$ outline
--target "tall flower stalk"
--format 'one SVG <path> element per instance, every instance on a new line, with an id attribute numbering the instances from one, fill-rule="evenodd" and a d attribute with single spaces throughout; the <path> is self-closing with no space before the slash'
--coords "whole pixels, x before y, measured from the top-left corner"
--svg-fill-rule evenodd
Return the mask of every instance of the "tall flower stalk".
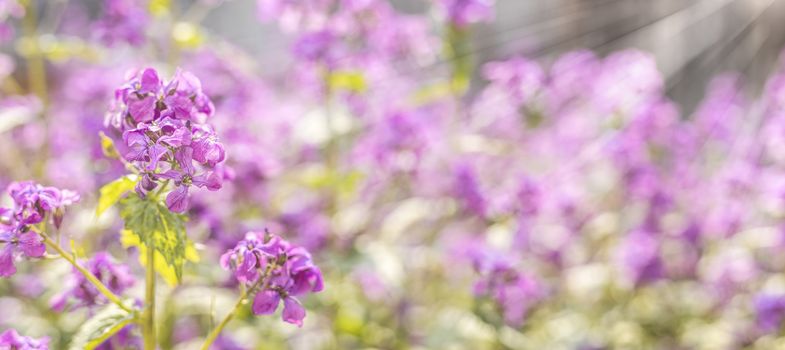
<path id="1" fill-rule="evenodd" d="M 212 127 L 206 122 L 213 112 L 212 102 L 202 91 L 201 82 L 191 73 L 178 69 L 173 79 L 165 83 L 155 70 L 148 68 L 135 73 L 115 94 L 116 99 L 106 119 L 108 131 L 119 142 L 112 142 L 116 155 L 132 168 L 133 174 L 108 185 L 106 192 L 115 195 L 108 202 L 120 201 L 126 231 L 138 238 L 140 248 L 143 252 L 141 259 L 146 269 L 144 311 L 141 322 L 144 348 L 150 350 L 156 348 L 156 268 L 162 264 L 174 271 L 175 282 L 180 281 L 186 248 L 189 243 L 185 233 L 182 214 L 188 210 L 189 193 L 192 187 L 206 188 L 212 191 L 222 188 L 224 149 Z M 132 187 L 134 191 L 124 199 L 119 198 Z"/>

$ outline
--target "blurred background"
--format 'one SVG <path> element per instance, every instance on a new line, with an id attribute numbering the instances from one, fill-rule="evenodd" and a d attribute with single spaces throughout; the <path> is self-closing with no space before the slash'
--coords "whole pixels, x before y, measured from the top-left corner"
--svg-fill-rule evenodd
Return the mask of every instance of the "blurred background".
<path id="1" fill-rule="evenodd" d="M 669 350 L 785 349 L 785 137 L 785 0 L 0 0 L 0 185 L 28 179 L 80 192 L 82 200 L 68 209 L 63 231 L 89 256 L 105 250 L 136 277 L 144 275 L 135 246 L 121 240 L 122 220 L 115 207 L 96 217 L 95 208 L 102 187 L 128 172 L 122 163 L 106 154 L 102 132 L 123 148 L 122 131 L 107 127 L 105 117 L 129 116 L 127 102 L 114 92 L 140 67 L 155 67 L 167 81 L 179 66 L 194 73 L 215 108 L 209 120 L 227 153 L 220 191 L 192 188 L 186 231 L 201 259 L 185 264 L 184 284 L 160 287 L 161 349 L 193 350 L 238 295 L 237 280 L 216 262 L 248 232 L 268 229 L 309 250 L 325 276 L 325 291 L 301 296 L 308 315 L 302 329 L 280 321 L 280 317 L 241 312 L 214 349 L 462 349 Z M 13 328 L 26 335 L 50 338 L 54 348 L 65 348 L 101 303 L 93 299 L 84 307 L 54 312 L 49 302 L 64 284 L 76 288 L 70 267 L 60 259 L 35 260 L 17 256 L 18 274 L 0 281 L 0 330 Z M 135 349 L 139 331 L 130 326 L 104 349 Z M 139 298 L 143 287 L 140 279 L 124 293 Z"/>
<path id="2" fill-rule="evenodd" d="M 493 21 L 480 24 L 473 33 L 474 47 L 471 51 L 480 62 L 505 58 L 515 54 L 522 54 L 528 57 L 548 60 L 571 50 L 588 48 L 602 55 L 626 48 L 637 48 L 654 54 L 659 68 L 667 80 L 667 95 L 684 108 L 687 114 L 691 113 L 703 96 L 708 82 L 719 73 L 730 71 L 743 73 L 752 93 L 759 93 L 767 76 L 777 68 L 777 60 L 785 42 L 785 5 L 784 1 L 770 0 L 496 0 L 497 15 Z M 265 25 L 246 14 L 256 10 L 252 1 L 230 1 L 212 11 L 205 21 L 206 26 L 228 40 L 252 51 L 269 68 L 282 67 L 288 56 L 286 39 L 279 32 L 274 24 Z M 424 14 L 429 10 L 428 2 L 419 0 L 390 0 L 394 7 L 407 13 Z"/>

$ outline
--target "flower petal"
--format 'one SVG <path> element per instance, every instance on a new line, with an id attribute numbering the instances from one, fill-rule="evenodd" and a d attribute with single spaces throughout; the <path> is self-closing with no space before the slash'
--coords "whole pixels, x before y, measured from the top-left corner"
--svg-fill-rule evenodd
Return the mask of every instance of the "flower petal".
<path id="1" fill-rule="evenodd" d="M 26 256 L 31 257 L 40 257 L 44 255 L 46 248 L 41 237 L 37 233 L 33 232 L 29 232 L 22 234 L 19 238 L 19 246 L 22 251 Z"/>
<path id="2" fill-rule="evenodd" d="M 141 88 L 139 89 L 139 93 L 155 93 L 160 88 L 161 82 L 156 70 L 151 68 L 147 68 L 142 72 L 141 81 Z"/>
<path id="3" fill-rule="evenodd" d="M 11 245 L 7 245 L 0 253 L 0 277 L 9 277 L 16 273 L 16 269 L 14 265 L 13 250 Z"/>
<path id="4" fill-rule="evenodd" d="M 146 122 L 154 120 L 154 112 L 156 100 L 154 97 L 144 97 L 140 98 L 133 94 L 128 98 L 128 111 L 132 118 L 137 122 Z"/>
<path id="5" fill-rule="evenodd" d="M 302 327 L 305 316 L 306 315 L 305 310 L 299 302 L 298 300 L 292 297 L 287 297 L 284 301 L 284 309 L 282 315 L 282 317 L 285 322 L 297 325 L 298 327 Z"/>
<path id="6" fill-rule="evenodd" d="M 167 207 L 173 212 L 179 213 L 183 213 L 187 209 L 188 199 L 188 186 L 179 186 L 176 188 L 167 195 L 166 202 Z"/>
<path id="7" fill-rule="evenodd" d="M 273 314 L 276 310 L 280 301 L 280 295 L 275 291 L 269 290 L 258 292 L 254 300 L 253 307 L 252 307 L 254 314 L 259 315 L 266 315 Z"/>

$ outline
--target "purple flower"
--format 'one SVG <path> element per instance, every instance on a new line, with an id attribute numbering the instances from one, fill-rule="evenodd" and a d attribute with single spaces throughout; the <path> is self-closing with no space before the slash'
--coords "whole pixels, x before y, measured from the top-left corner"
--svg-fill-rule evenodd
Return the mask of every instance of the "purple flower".
<path id="1" fill-rule="evenodd" d="M 27 227 L 23 225 L 13 225 L 11 226 L 0 224 L 0 244 L 6 244 L 0 250 L 0 276 L 5 277 L 9 277 L 17 272 L 14 262 L 17 256 L 25 256 L 29 258 L 38 258 L 43 256 L 46 249 L 42 238 L 36 233 L 31 231 L 23 232 Z"/>
<path id="2" fill-rule="evenodd" d="M 146 163 L 145 170 L 150 171 L 155 171 L 158 167 L 159 161 L 167 154 L 168 150 L 163 144 L 153 141 L 147 134 L 148 128 L 143 127 L 136 129 L 128 130 L 123 135 L 123 139 L 127 147 L 127 151 L 123 156 L 126 160 Z"/>
<path id="3" fill-rule="evenodd" d="M 461 163 L 456 166 L 454 173 L 455 179 L 453 188 L 456 197 L 461 201 L 463 206 L 468 212 L 481 217 L 485 217 L 487 213 L 487 203 L 485 198 L 481 192 L 479 181 L 476 173 L 473 167 L 468 163 Z"/>
<path id="4" fill-rule="evenodd" d="M 99 252 L 85 264 L 86 268 L 114 293 L 121 294 L 135 283 L 135 279 L 127 266 L 116 263 L 112 257 L 107 252 Z M 66 289 L 52 298 L 50 302 L 53 310 L 63 311 L 71 299 L 75 301 L 74 308 L 85 307 L 90 307 L 107 303 L 105 297 L 97 290 L 93 284 L 86 280 L 83 274 L 75 269 L 71 276 L 70 286 Z"/>
<path id="5" fill-rule="evenodd" d="M 9 18 L 22 18 L 25 13 L 25 8 L 16 0 L 0 0 L 0 44 L 1 44 L 12 39 L 15 31 L 13 26 L 10 22 Z"/>
<path id="6" fill-rule="evenodd" d="M 178 68 L 173 79 L 168 83 L 164 89 L 165 95 L 163 102 L 166 107 L 162 113 L 163 116 L 170 116 L 176 119 L 182 119 L 201 122 L 204 122 L 205 118 L 212 116 L 214 109 L 212 102 L 202 91 L 201 81 L 191 73 Z"/>
<path id="7" fill-rule="evenodd" d="M 16 205 L 15 218 L 24 224 L 36 224 L 41 222 L 46 214 L 53 212 L 59 208 L 72 204 L 79 200 L 79 196 L 71 191 L 62 191 L 53 187 L 45 187 L 30 181 L 12 183 L 7 190 L 14 201 Z"/>
<path id="8" fill-rule="evenodd" d="M 398 111 L 387 114 L 380 122 L 375 124 L 357 145 L 355 152 L 359 158 L 370 158 L 374 165 L 378 165 L 382 171 L 416 172 L 430 145 L 431 138 L 429 134 L 431 126 L 427 123 L 429 116 L 419 111 Z"/>
<path id="9" fill-rule="evenodd" d="M 494 15 L 493 9 L 494 5 L 494 0 L 440 0 L 440 4 L 446 14 L 448 21 L 453 24 L 459 27 L 464 27 L 468 25 L 485 21 L 492 19 Z"/>
<path id="10" fill-rule="evenodd" d="M 193 159 L 208 166 L 213 167 L 224 160 L 225 156 L 224 146 L 219 141 L 216 134 L 210 129 L 206 127 L 202 127 L 195 130 L 192 144 L 193 150 Z"/>
<path id="11" fill-rule="evenodd" d="M 243 346 L 237 342 L 233 340 L 225 334 L 221 334 L 215 341 L 212 345 L 210 349 L 221 350 L 245 350 L 250 349 Z"/>
<path id="12" fill-rule="evenodd" d="M 160 90 L 162 86 L 162 82 L 158 74 L 153 68 L 148 68 L 143 70 L 141 76 L 139 80 L 138 92 L 139 94 L 156 93 Z"/>
<path id="13" fill-rule="evenodd" d="M 290 31 L 296 30 L 312 22 L 323 21 L 331 6 L 335 4 L 335 0 L 257 0 L 258 13 L 258 17 L 263 21 L 274 19 L 278 20 L 284 29 Z"/>
<path id="14" fill-rule="evenodd" d="M 114 350 L 118 348 L 125 349 L 137 349 L 142 348 L 141 338 L 136 335 L 134 331 L 135 325 L 131 324 L 126 326 L 118 332 L 103 342 L 103 343 L 94 349 L 99 350 Z"/>
<path id="15" fill-rule="evenodd" d="M 8 329 L 0 335 L 0 349 L 19 350 L 49 350 L 49 341 L 48 337 L 37 339 L 25 336 L 19 335 L 15 329 Z"/>
<path id="16" fill-rule="evenodd" d="M 0 244 L 5 245 L 0 248 L 0 276 L 7 277 L 12 275 L 17 271 L 14 262 L 18 256 L 24 256 L 30 258 L 38 258 L 44 256 L 46 249 L 42 239 L 35 231 L 31 230 L 30 225 L 40 224 L 46 219 L 47 215 L 51 216 L 53 224 L 57 227 L 61 225 L 65 208 L 79 200 L 79 196 L 72 191 L 62 190 L 52 187 L 45 187 L 30 181 L 11 183 L 6 190 L 14 201 L 14 208 L 0 208 Z"/>
<path id="17" fill-rule="evenodd" d="M 225 269 L 233 270 L 238 281 L 247 285 L 261 285 L 263 290 L 258 291 L 254 299 L 252 310 L 255 314 L 262 315 L 273 314 L 277 309 L 282 299 L 284 303 L 282 319 L 286 322 L 302 326 L 302 321 L 305 316 L 305 310 L 295 297 L 309 293 L 319 292 L 324 289 L 322 273 L 313 263 L 310 255 L 304 248 L 295 246 L 277 236 L 249 231 L 244 239 L 221 257 L 221 264 Z M 258 281 L 263 275 L 266 280 Z"/>
<path id="18" fill-rule="evenodd" d="M 280 223 L 286 228 L 286 231 L 296 234 L 296 238 L 292 241 L 312 251 L 323 247 L 327 239 L 330 229 L 330 220 L 324 215 L 321 203 L 310 203 L 304 207 L 284 212 L 279 218 Z"/>
<path id="19" fill-rule="evenodd" d="M 513 104 L 519 106 L 530 100 L 542 89 L 546 82 L 546 75 L 542 68 L 537 63 L 521 57 L 514 57 L 504 61 L 486 63 L 483 67 L 482 71 L 485 78 L 492 83 L 491 87 L 507 94 Z"/>
<path id="20" fill-rule="evenodd" d="M 298 300 L 292 297 L 288 297 L 284 299 L 284 307 L 282 315 L 283 320 L 286 322 L 297 325 L 298 327 L 302 327 L 305 316 L 305 310 L 302 306 Z"/>
<path id="21" fill-rule="evenodd" d="M 221 186 L 221 179 L 216 172 L 204 173 L 195 177 L 195 169 L 192 163 L 193 159 L 193 149 L 190 147 L 182 147 L 175 154 L 175 158 L 179 166 L 179 170 L 170 170 L 157 176 L 166 179 L 173 180 L 176 188 L 167 195 L 166 200 L 167 207 L 174 212 L 180 213 L 184 212 L 187 207 L 188 199 L 188 190 L 191 185 L 199 187 L 205 187 L 211 190 L 218 190 Z"/>
<path id="22" fill-rule="evenodd" d="M 224 175 L 222 163 L 225 158 L 225 151 L 214 130 L 203 122 L 214 113 L 213 103 L 202 91 L 202 85 L 198 78 L 189 72 L 178 69 L 171 81 L 165 83 L 154 69 L 148 68 L 133 75 L 123 86 L 116 90 L 112 109 L 107 116 L 106 124 L 122 134 L 122 142 L 118 146 L 124 159 L 136 166 L 142 178 L 134 189 L 140 197 L 144 197 L 164 180 L 174 182 L 174 188 L 166 195 L 167 208 L 180 214 L 188 209 L 189 187 L 193 185 L 214 191 L 221 188 Z"/>
<path id="23" fill-rule="evenodd" d="M 16 273 L 16 269 L 14 264 L 13 247 L 10 245 L 8 245 L 1 250 L 0 251 L 0 276 L 7 277 L 11 276 Z"/>
<path id="24" fill-rule="evenodd" d="M 473 253 L 473 263 L 476 270 L 481 274 L 481 278 L 474 286 L 474 294 L 481 297 L 488 297 L 498 305 L 507 324 L 514 327 L 520 326 L 531 309 L 545 297 L 545 292 L 541 283 L 534 278 L 515 269 L 508 260 L 490 252 Z"/>
<path id="25" fill-rule="evenodd" d="M 227 269 L 234 270 L 237 280 L 242 283 L 251 284 L 255 283 L 259 275 L 259 270 L 266 268 L 268 262 L 268 258 L 274 258 L 279 250 L 280 238 L 274 237 L 263 239 L 258 232 L 249 232 L 245 234 L 245 239 L 241 241 L 232 249 L 223 254 L 220 260 L 222 268 Z"/>
<path id="26" fill-rule="evenodd" d="M 147 126 L 154 132 L 158 132 L 157 125 L 164 127 L 167 123 L 163 119 L 170 118 L 176 120 L 190 121 L 200 125 L 215 112 L 212 101 L 204 94 L 200 80 L 191 73 L 178 68 L 173 78 L 168 82 L 162 81 L 155 69 L 147 68 L 131 76 L 125 84 L 115 91 L 115 97 L 111 111 L 107 116 L 107 124 L 124 131 L 133 128 L 139 128 L 138 123 L 153 123 Z M 188 127 L 183 122 L 182 126 Z"/>
<path id="27" fill-rule="evenodd" d="M 642 284 L 656 280 L 664 276 L 664 268 L 662 260 L 660 256 L 660 244 L 652 232 L 641 230 L 636 230 L 627 235 L 619 248 L 620 260 L 621 267 L 625 270 L 629 277 L 636 286 Z"/>
<path id="28" fill-rule="evenodd" d="M 254 314 L 259 315 L 267 315 L 275 313 L 277 309 L 280 302 L 280 295 L 277 291 L 271 290 L 266 290 L 258 292 L 256 296 L 252 307 Z"/>
<path id="29" fill-rule="evenodd" d="M 528 216 L 533 216 L 537 214 L 541 206 L 543 194 L 539 184 L 529 177 L 523 177 L 520 182 L 516 196 L 517 201 L 516 206 L 521 215 Z"/>
<path id="30" fill-rule="evenodd" d="M 305 61 L 310 62 L 328 61 L 330 58 L 330 50 L 336 41 L 335 35 L 331 32 L 327 30 L 323 30 L 309 33 L 302 34 L 294 44 L 293 48 L 293 52 L 295 56 Z"/>
<path id="31" fill-rule="evenodd" d="M 760 294 L 755 297 L 754 302 L 754 308 L 757 319 L 757 324 L 760 329 L 761 330 L 768 333 L 775 332 L 781 328 L 785 319 L 785 295 Z"/>
<path id="32" fill-rule="evenodd" d="M 106 44 L 112 46 L 118 43 L 126 43 L 135 46 L 141 45 L 144 41 L 144 32 L 149 20 L 146 9 L 141 2 L 134 0 L 105 0 L 102 17 L 95 23 L 94 30 L 100 40 Z"/>

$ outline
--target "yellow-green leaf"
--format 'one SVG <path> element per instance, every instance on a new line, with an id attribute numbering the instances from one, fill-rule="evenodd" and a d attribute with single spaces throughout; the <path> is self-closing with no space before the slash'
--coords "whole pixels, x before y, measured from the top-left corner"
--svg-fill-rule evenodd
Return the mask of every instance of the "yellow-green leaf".
<path id="1" fill-rule="evenodd" d="M 178 284 L 178 278 L 175 270 L 173 266 L 168 264 L 165 257 L 158 251 L 156 251 L 155 265 L 155 269 L 159 274 L 169 285 L 174 286 Z M 140 241 L 139 237 L 129 230 L 121 230 L 121 244 L 126 248 L 134 247 L 138 249 L 139 253 L 139 261 L 141 265 L 146 267 L 146 258 L 147 247 Z M 198 262 L 200 257 L 194 245 L 190 240 L 186 243 L 185 260 L 189 262 Z"/>
<path id="2" fill-rule="evenodd" d="M 194 252 L 189 252 L 189 243 L 186 235 L 183 216 L 171 212 L 167 207 L 157 200 L 150 197 L 143 199 L 134 194 L 127 197 L 121 201 L 122 209 L 120 214 L 125 223 L 125 237 L 123 241 L 126 246 L 136 245 L 140 250 L 150 248 L 155 250 L 156 263 L 154 267 L 169 284 L 176 284 L 181 280 L 183 266 L 187 259 L 194 256 Z M 140 256 L 145 256 L 144 251 Z"/>
<path id="3" fill-rule="evenodd" d="M 100 190 L 100 195 L 96 209 L 96 218 L 104 212 L 119 201 L 126 193 L 133 190 L 138 180 L 135 175 L 126 175 L 110 183 L 103 186 Z"/>

